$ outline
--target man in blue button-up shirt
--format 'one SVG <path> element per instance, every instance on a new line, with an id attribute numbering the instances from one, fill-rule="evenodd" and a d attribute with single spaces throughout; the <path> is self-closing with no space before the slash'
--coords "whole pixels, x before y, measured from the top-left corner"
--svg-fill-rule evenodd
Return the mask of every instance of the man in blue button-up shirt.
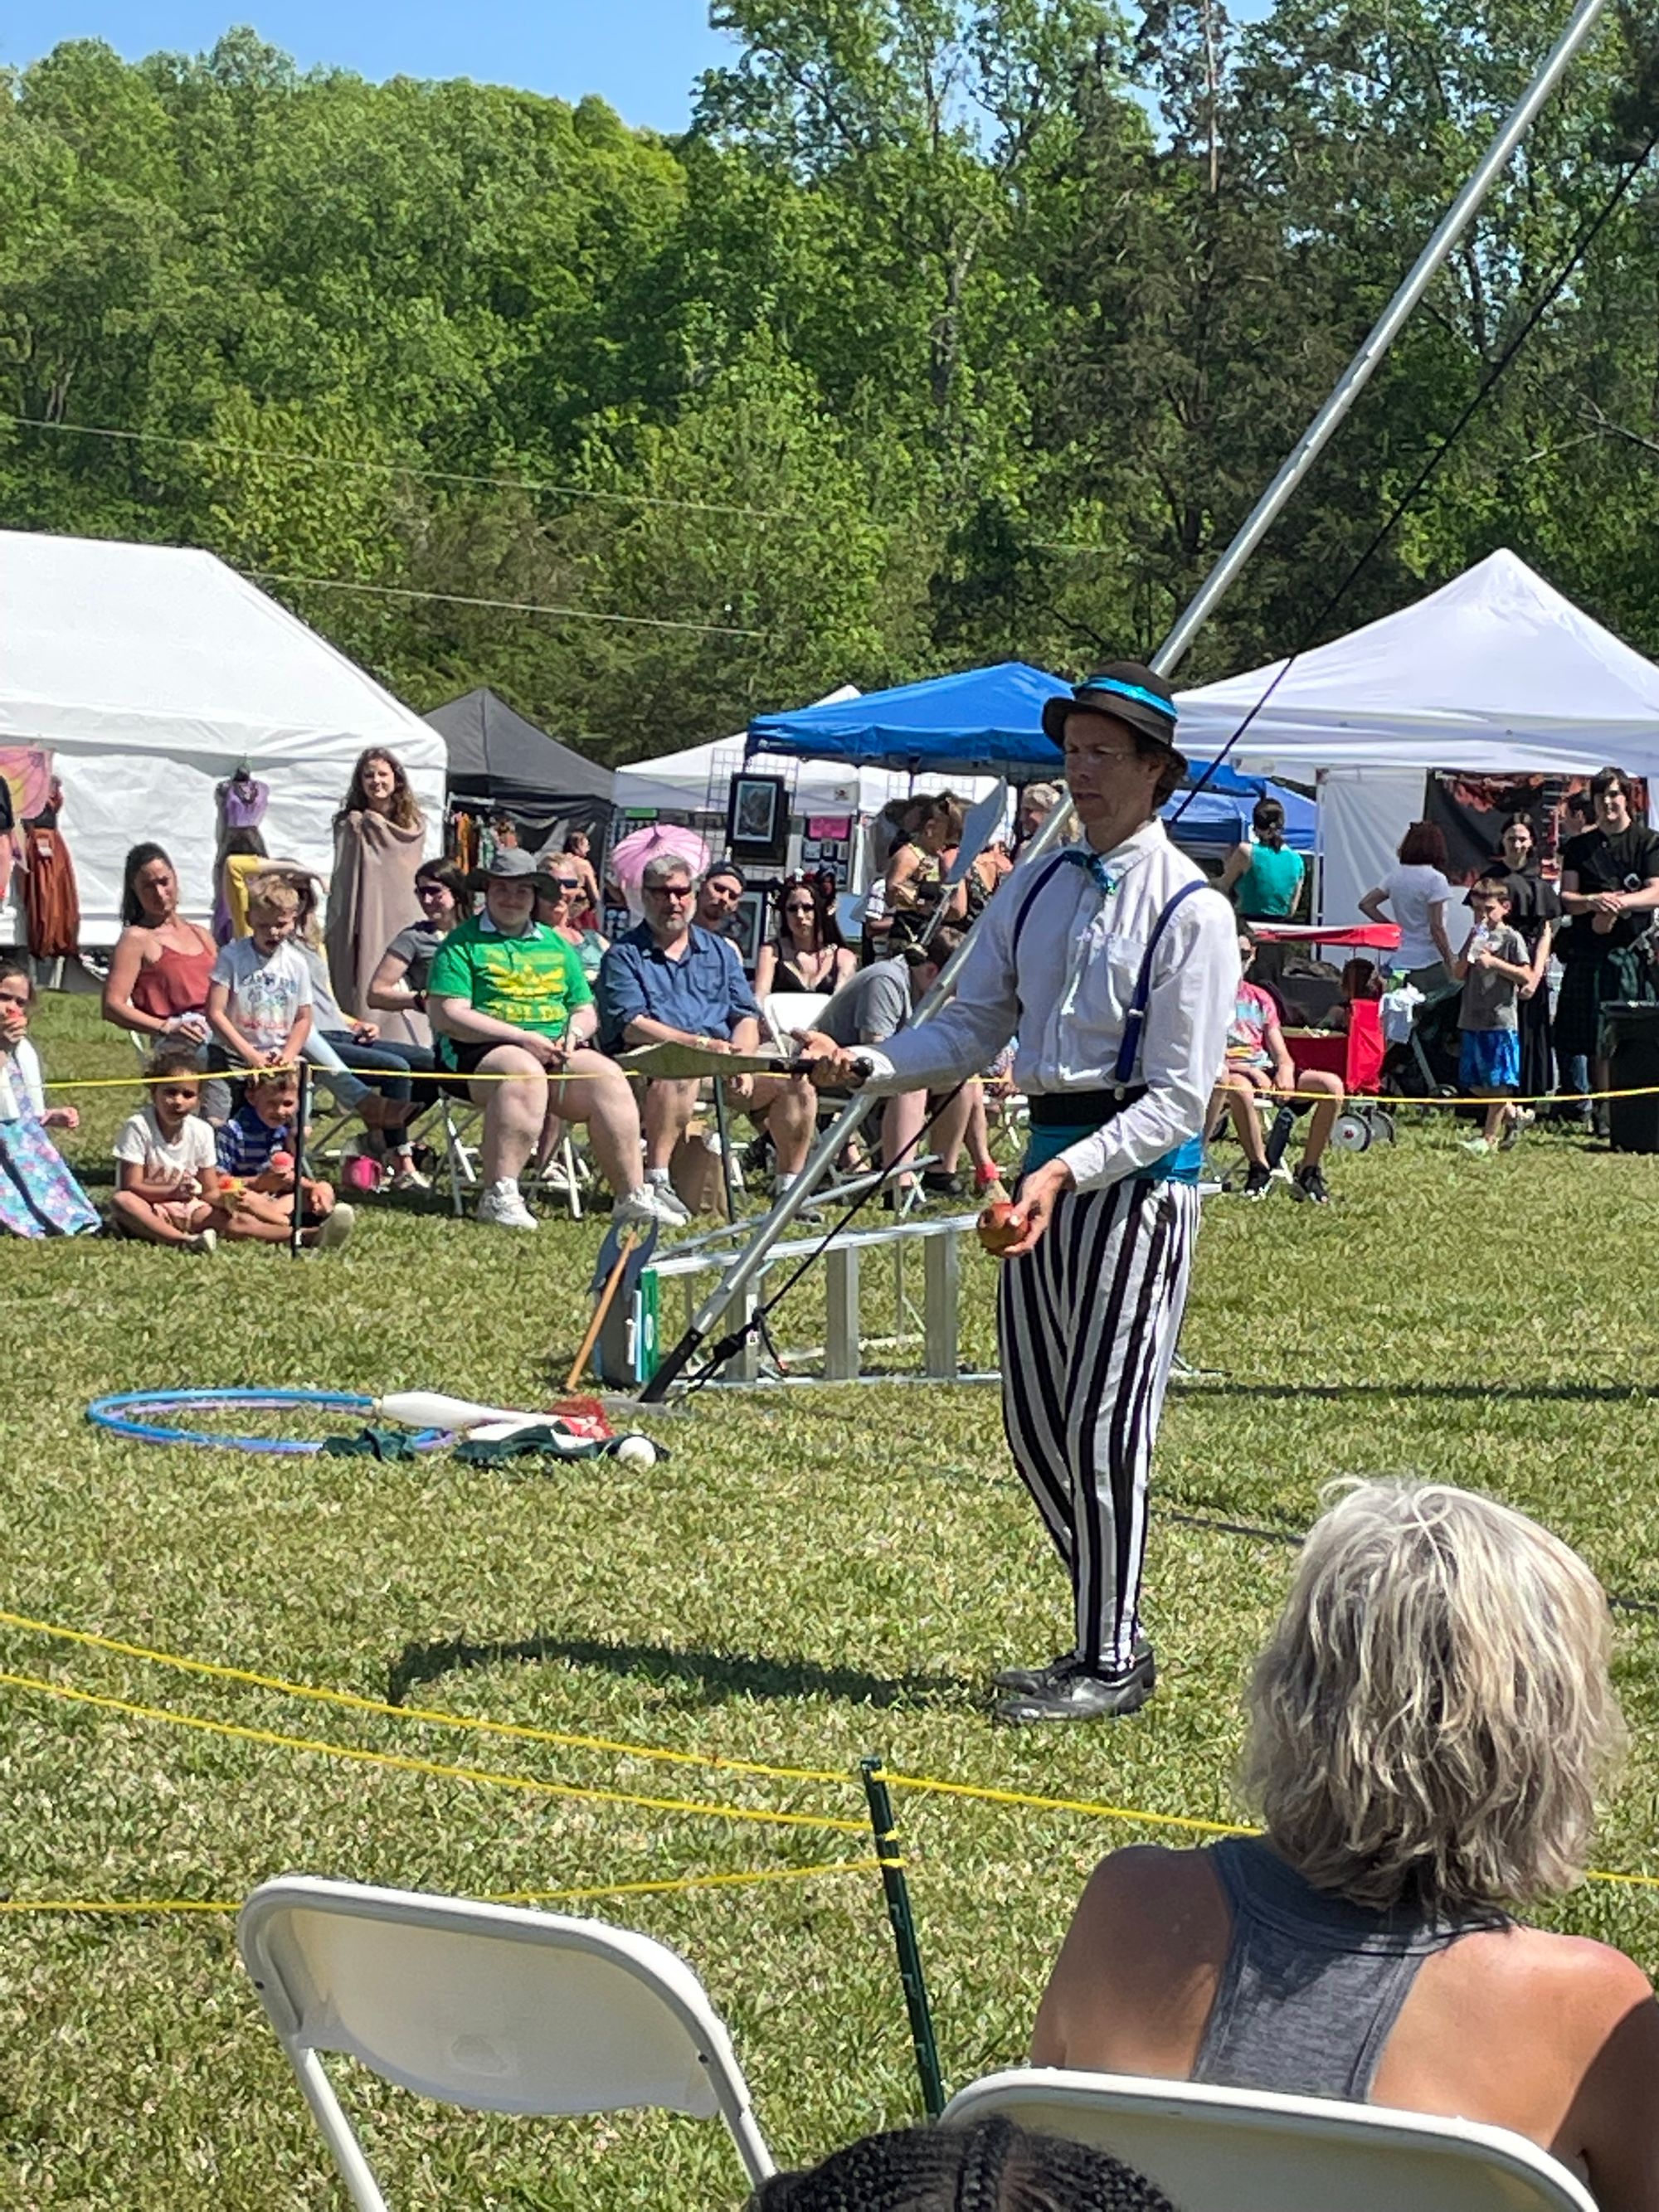
<path id="1" fill-rule="evenodd" d="M 760 1011 L 733 945 L 693 924 L 693 872 L 683 858 L 662 854 L 648 863 L 641 883 L 647 919 L 611 944 L 600 965 L 598 989 L 602 1036 L 609 1050 L 664 1042 L 689 1043 L 720 1053 L 750 1054 L 759 1046 Z M 727 1080 L 727 1099 L 765 1123 L 774 1145 L 778 1189 L 787 1188 L 805 1164 L 817 1117 L 814 1094 L 805 1078 L 738 1075 Z M 696 1110 L 697 1081 L 663 1080 L 648 1084 L 642 1115 L 647 1182 L 677 1204 L 669 1182 L 669 1163 Z"/>

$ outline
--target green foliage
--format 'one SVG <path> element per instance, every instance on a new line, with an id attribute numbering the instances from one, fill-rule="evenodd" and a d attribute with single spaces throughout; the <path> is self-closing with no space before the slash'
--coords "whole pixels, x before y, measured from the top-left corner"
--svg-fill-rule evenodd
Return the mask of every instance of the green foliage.
<path id="1" fill-rule="evenodd" d="M 270 587 L 421 708 L 481 682 L 608 760 L 693 741 L 850 678 L 866 686 L 1006 655 L 1065 667 L 1157 642 L 1305 423 L 1559 27 L 1545 0 L 1495 0 L 1476 24 L 1448 0 L 1283 0 L 1243 27 L 1218 0 L 1152 0 L 1132 22 L 1103 0 L 716 0 L 732 59 L 701 81 L 690 130 L 675 140 L 629 129 L 599 100 L 568 104 L 503 88 L 306 72 L 242 29 L 198 58 L 162 54 L 131 67 L 97 41 L 72 41 L 0 84 L 0 526 L 202 544 L 249 570 L 436 595 L 394 599 L 283 580 Z M 1659 38 L 1633 0 L 1578 61 L 1392 356 L 1194 655 L 1194 676 L 1270 657 L 1313 630 L 1329 591 L 1445 430 L 1655 125 Z M 1659 202 L 1645 173 L 1408 520 L 1341 609 L 1340 624 L 1384 611 L 1506 541 L 1644 649 L 1659 648 L 1659 556 L 1628 518 L 1646 509 L 1659 451 Z"/>

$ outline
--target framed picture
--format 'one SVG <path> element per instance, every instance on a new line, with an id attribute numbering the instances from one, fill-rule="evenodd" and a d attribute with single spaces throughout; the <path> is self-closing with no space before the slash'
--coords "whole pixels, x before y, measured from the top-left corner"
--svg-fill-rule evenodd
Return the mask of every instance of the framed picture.
<path id="1" fill-rule="evenodd" d="M 753 975 L 765 937 L 766 921 L 773 888 L 769 885 L 751 885 L 739 896 L 728 932 L 747 974 Z"/>
<path id="2" fill-rule="evenodd" d="M 741 864 L 781 866 L 787 860 L 790 818 L 787 785 L 782 777 L 738 774 L 730 779 L 727 820 L 727 848 L 732 858 Z"/>

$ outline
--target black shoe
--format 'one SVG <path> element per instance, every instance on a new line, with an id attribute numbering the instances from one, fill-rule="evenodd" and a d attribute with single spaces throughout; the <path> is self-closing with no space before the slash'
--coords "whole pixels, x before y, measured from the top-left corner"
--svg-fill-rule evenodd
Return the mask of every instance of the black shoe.
<path id="1" fill-rule="evenodd" d="M 1018 1726 L 1128 1717 L 1144 1706 L 1153 1692 L 1149 1670 L 1136 1666 L 1118 1675 L 1100 1675 L 1077 1670 L 1044 1692 L 1005 1699 L 995 1706 L 994 1717 L 1005 1725 Z"/>
<path id="2" fill-rule="evenodd" d="M 1271 1169 L 1265 1165 L 1250 1165 L 1242 1191 L 1243 1197 L 1248 1200 L 1260 1200 L 1265 1199 L 1269 1194 L 1273 1178 Z"/>
<path id="3" fill-rule="evenodd" d="M 966 1186 L 960 1172 L 935 1169 L 923 1170 L 921 1176 L 921 1188 L 928 1195 L 959 1198 L 966 1195 Z"/>
<path id="4" fill-rule="evenodd" d="M 1292 1182 L 1291 1194 L 1293 1199 L 1324 1205 L 1330 1203 L 1330 1195 L 1319 1166 L 1304 1166 L 1297 1170 Z"/>
<path id="5" fill-rule="evenodd" d="M 1081 1664 L 1077 1652 L 1069 1651 L 1057 1656 L 1046 1665 L 1026 1668 L 1011 1667 L 999 1671 L 993 1678 L 994 1687 L 999 1692 L 1024 1695 L 1042 1695 L 1071 1675 Z"/>
<path id="6" fill-rule="evenodd" d="M 1000 1691 L 1020 1696 L 1043 1695 L 1083 1668 L 1079 1656 L 1074 1650 L 1057 1656 L 1045 1667 L 1004 1668 L 994 1676 L 994 1686 Z M 1155 1661 L 1152 1647 L 1145 1637 L 1135 1638 L 1132 1671 L 1138 1673 L 1144 1669 L 1149 1691 L 1155 1680 Z"/>

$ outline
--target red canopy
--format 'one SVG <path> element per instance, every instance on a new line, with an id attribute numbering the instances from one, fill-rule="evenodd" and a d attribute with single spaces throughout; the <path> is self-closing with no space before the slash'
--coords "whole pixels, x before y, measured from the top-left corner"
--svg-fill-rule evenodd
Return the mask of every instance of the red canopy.
<path id="1" fill-rule="evenodd" d="M 1306 942 L 1357 948 L 1392 951 L 1398 947 L 1401 933 L 1398 924 L 1365 924 L 1340 928 L 1318 926 L 1285 924 L 1252 921 L 1250 926 L 1257 938 L 1265 942 Z"/>

